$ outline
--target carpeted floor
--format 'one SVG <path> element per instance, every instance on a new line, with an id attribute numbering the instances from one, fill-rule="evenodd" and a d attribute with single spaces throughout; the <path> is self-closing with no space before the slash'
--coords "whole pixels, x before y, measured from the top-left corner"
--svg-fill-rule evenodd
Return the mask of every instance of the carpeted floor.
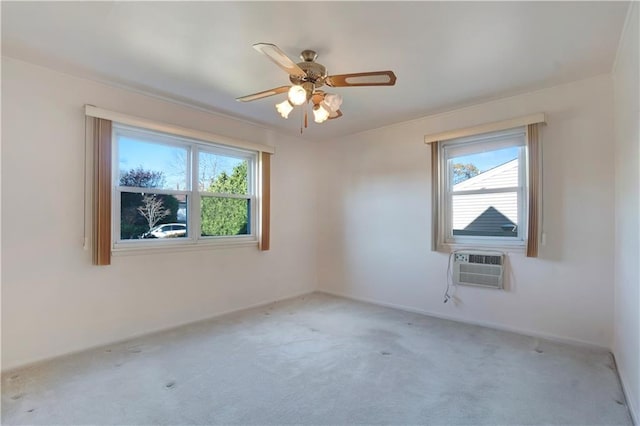
<path id="1" fill-rule="evenodd" d="M 631 425 L 613 361 L 608 353 L 447 321 L 316 293 L 301 297 L 62 358 L 2 375 L 2 424 L 123 424 L 132 425 L 165 424 L 352 424 L 517 425 Z"/>

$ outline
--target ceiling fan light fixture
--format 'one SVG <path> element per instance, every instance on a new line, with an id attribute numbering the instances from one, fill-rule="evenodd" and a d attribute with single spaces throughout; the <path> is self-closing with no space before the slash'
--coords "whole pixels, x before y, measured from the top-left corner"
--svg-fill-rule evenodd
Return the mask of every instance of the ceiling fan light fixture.
<path id="1" fill-rule="evenodd" d="M 331 113 L 329 106 L 328 106 L 323 102 L 319 104 L 318 104 L 313 107 L 314 121 L 317 123 L 322 123 L 328 119 Z"/>
<path id="2" fill-rule="evenodd" d="M 275 105 L 277 110 L 283 118 L 287 118 L 296 106 L 302 106 L 304 121 L 304 128 L 307 128 L 307 108 L 306 104 L 311 103 L 315 123 L 322 123 L 330 119 L 342 117 L 340 107 L 342 103 L 342 96 L 335 94 L 330 94 L 318 89 L 325 85 L 332 88 L 343 87 L 368 86 L 394 86 L 396 82 L 396 76 L 392 70 L 329 75 L 325 66 L 316 61 L 317 55 L 315 51 L 309 49 L 302 51 L 301 56 L 302 62 L 296 63 L 292 60 L 279 48 L 275 45 L 270 43 L 255 43 L 253 47 L 289 74 L 289 80 L 292 85 L 285 85 L 235 99 L 242 102 L 252 101 L 287 92 L 287 100 Z"/>
<path id="3" fill-rule="evenodd" d="M 298 106 L 304 104 L 307 100 L 307 90 L 303 86 L 299 85 L 292 85 L 288 92 L 288 101 L 293 105 Z"/>
<path id="4" fill-rule="evenodd" d="M 287 119 L 290 113 L 293 109 L 293 105 L 291 103 L 287 98 L 286 100 L 278 104 L 276 104 L 276 108 L 277 110 L 283 118 Z"/>
<path id="5" fill-rule="evenodd" d="M 330 112 L 335 113 L 340 107 L 343 101 L 342 96 L 338 94 L 326 94 L 324 98 L 324 102 L 329 108 Z"/>

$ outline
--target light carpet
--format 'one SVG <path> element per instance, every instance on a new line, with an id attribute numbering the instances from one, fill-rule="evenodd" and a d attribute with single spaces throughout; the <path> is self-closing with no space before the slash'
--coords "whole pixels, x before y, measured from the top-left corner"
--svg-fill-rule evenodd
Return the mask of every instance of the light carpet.
<path id="1" fill-rule="evenodd" d="M 548 425 L 631 425 L 614 363 L 609 353 L 430 317 L 317 293 L 60 358 L 2 375 L 2 425 L 71 424 L 167 425 L 200 424 L 319 424 Z"/>

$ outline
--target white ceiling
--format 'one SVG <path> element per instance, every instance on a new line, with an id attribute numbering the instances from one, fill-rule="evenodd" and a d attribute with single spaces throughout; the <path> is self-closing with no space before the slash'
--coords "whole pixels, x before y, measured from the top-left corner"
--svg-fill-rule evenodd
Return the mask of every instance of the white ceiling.
<path id="1" fill-rule="evenodd" d="M 285 94 L 245 104 L 235 101 L 236 97 L 288 84 L 288 75 L 251 47 L 255 42 L 274 42 L 295 61 L 301 49 L 316 49 L 319 61 L 333 74 L 393 69 L 398 79 L 395 87 L 337 88 L 330 91 L 343 95 L 342 118 L 319 125 L 311 122 L 303 137 L 316 140 L 349 134 L 415 118 L 469 104 L 610 72 L 627 10 L 628 2 L 117 2 L 2 2 L 2 54 L 79 75 L 106 81 L 160 95 L 269 126 L 291 134 L 299 134 L 299 115 L 292 113 L 288 121 L 280 118 L 273 105 L 285 98 Z"/>

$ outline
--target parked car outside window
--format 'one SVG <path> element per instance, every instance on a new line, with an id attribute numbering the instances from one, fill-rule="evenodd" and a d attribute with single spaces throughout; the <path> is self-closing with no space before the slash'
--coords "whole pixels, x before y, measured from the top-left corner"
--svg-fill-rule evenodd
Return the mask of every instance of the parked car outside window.
<path id="1" fill-rule="evenodd" d="M 174 224 L 165 224 L 159 225 L 142 235 L 142 238 L 172 238 L 185 237 L 187 234 L 187 229 L 186 224 L 172 223 Z"/>

